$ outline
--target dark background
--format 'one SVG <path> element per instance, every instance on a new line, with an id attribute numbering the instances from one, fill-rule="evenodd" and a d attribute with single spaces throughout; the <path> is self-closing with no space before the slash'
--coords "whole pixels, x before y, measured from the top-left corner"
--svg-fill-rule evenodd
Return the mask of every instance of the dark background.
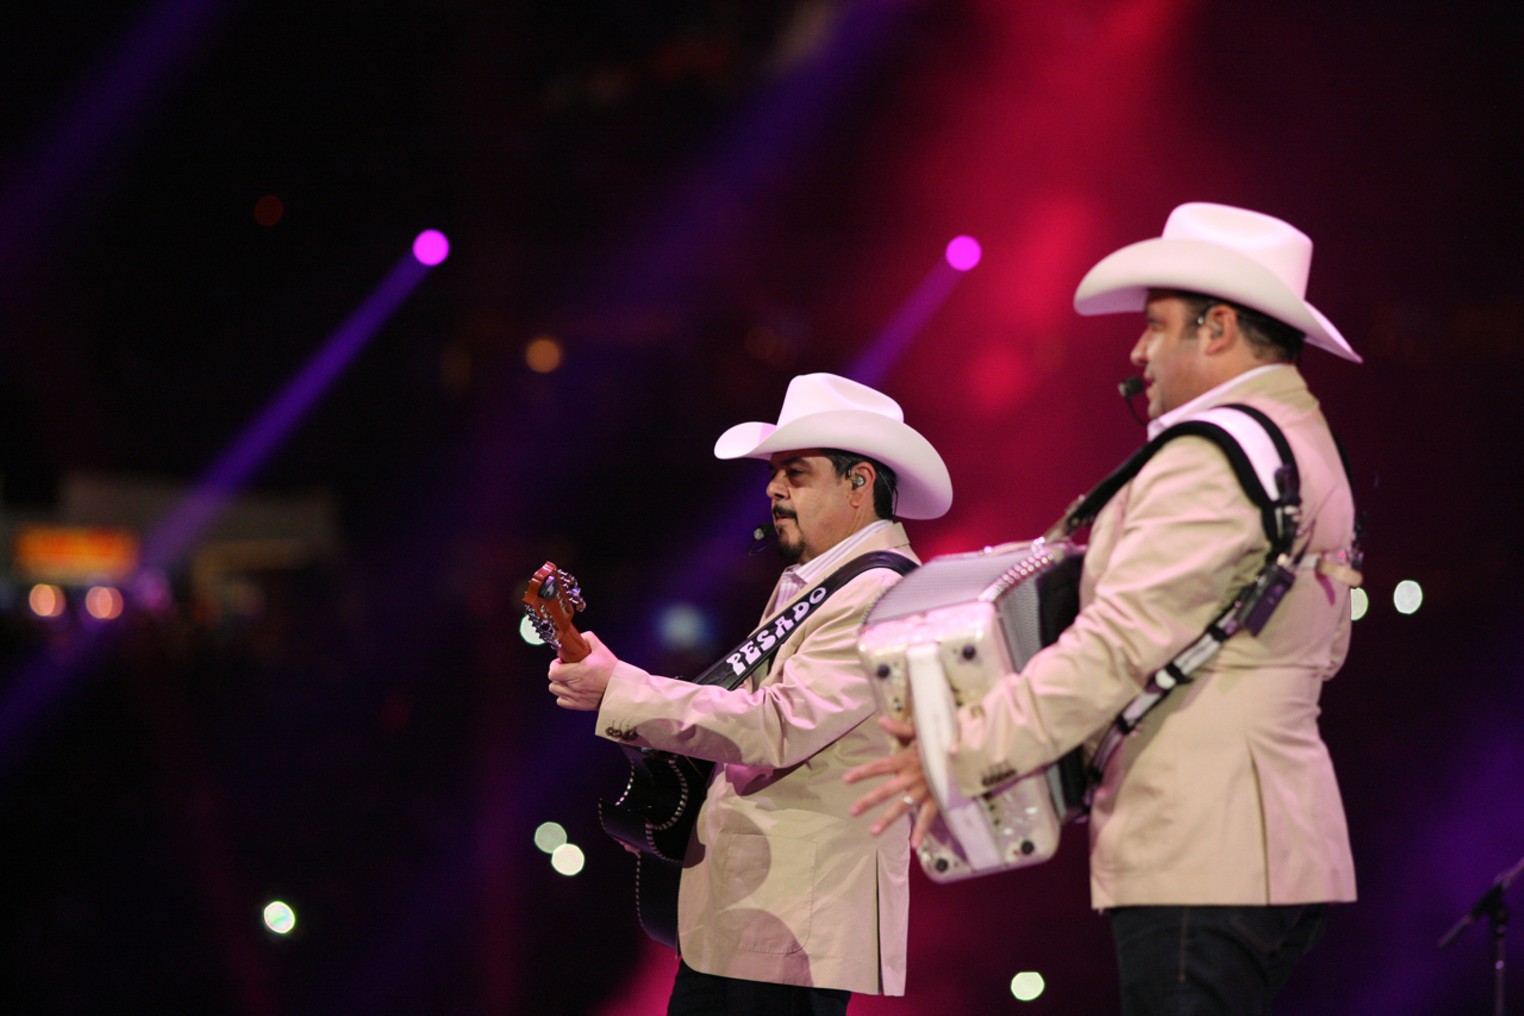
<path id="1" fill-rule="evenodd" d="M 1141 438 L 1114 392 L 1139 322 L 1072 314 L 1072 289 L 1089 264 L 1122 244 L 1154 235 L 1181 200 L 1223 200 L 1285 217 L 1317 242 L 1309 295 L 1366 358 L 1359 367 L 1311 350 L 1303 369 L 1348 448 L 1368 526 L 1370 614 L 1357 623 L 1352 658 L 1325 696 L 1324 726 L 1349 809 L 1361 889 L 1283 996 L 1287 1013 L 1484 1012 L 1492 987 L 1485 925 L 1440 952 L 1434 942 L 1524 850 L 1517 380 L 1521 366 L 1519 17 L 1511 5 L 958 0 L 316 4 L 177 1 L 21 5 L 0 37 L 0 470 L 7 513 L 46 513 L 79 471 L 194 483 L 429 227 L 446 232 L 453 247 L 251 478 L 261 495 L 330 494 L 343 547 L 305 568 L 261 575 L 265 609 L 234 624 L 130 611 L 107 636 L 35 621 L 6 586 L 0 832 L 12 906 L 0 950 L 6 1009 L 21 1012 L 660 1012 L 673 961 L 634 927 L 625 856 L 599 833 L 590 803 L 622 778 L 620 755 L 544 694 L 546 651 L 520 642 L 516 603 L 525 578 L 548 556 L 577 572 L 591 603 L 584 620 L 624 655 L 663 673 L 691 673 L 752 623 L 778 565 L 744 552 L 762 505 L 762 467 L 712 460 L 712 440 L 732 422 L 774 419 L 789 376 L 850 371 L 902 321 L 954 234 L 976 235 L 985 260 L 953 285 L 878 382 L 946 456 L 958 495 L 949 516 L 910 527 L 923 557 L 1034 535 Z M 1081 835 L 1044 867 L 954 887 L 915 882 L 909 996 L 853 1003 L 862 1013 L 1108 1012 L 1116 997 L 1109 936 L 1089 906 Z M 552 818 L 588 853 L 583 875 L 557 876 L 530 837 Z M 696 607 L 706 627 L 686 650 L 663 645 L 653 622 L 673 604 Z M 259 910 L 277 896 L 297 907 L 296 933 L 268 935 Z M 524 349 L 541 334 L 561 343 L 560 370 L 530 371 Z M 1041 970 L 1049 989 L 1024 1006 L 1006 988 L 1017 970 Z M 1403 578 L 1424 584 L 1423 610 L 1399 616 L 1390 595 Z M 255 203 L 274 194 L 284 210 L 273 226 L 256 222 Z"/>

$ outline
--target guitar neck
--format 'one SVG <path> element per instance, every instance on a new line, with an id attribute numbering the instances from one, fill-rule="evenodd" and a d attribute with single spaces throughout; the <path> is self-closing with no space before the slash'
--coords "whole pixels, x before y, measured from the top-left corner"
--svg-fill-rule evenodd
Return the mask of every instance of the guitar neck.
<path id="1" fill-rule="evenodd" d="M 591 646 L 576 628 L 568 624 L 564 629 L 558 628 L 559 647 L 556 654 L 563 662 L 574 663 L 584 659 L 591 651 Z"/>

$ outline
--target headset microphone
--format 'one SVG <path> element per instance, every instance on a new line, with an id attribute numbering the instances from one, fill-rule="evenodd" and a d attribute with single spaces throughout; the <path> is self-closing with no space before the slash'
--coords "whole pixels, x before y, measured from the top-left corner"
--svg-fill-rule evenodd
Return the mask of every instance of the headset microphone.
<path id="1" fill-rule="evenodd" d="M 753 543 L 748 553 L 754 555 L 759 554 L 769 546 L 776 541 L 776 527 L 770 523 L 765 523 L 753 528 Z"/>
<path id="2" fill-rule="evenodd" d="M 1118 384 L 1118 392 L 1125 400 L 1130 414 L 1137 423 L 1143 426 L 1147 426 L 1147 421 L 1140 416 L 1133 402 L 1134 397 L 1143 393 L 1146 389 L 1146 384 L 1142 378 L 1135 375 L 1127 378 Z"/>

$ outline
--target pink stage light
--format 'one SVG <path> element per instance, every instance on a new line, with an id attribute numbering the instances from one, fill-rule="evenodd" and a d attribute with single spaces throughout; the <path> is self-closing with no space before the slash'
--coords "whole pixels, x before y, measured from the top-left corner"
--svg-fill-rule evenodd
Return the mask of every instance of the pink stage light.
<path id="1" fill-rule="evenodd" d="M 413 254 L 417 261 L 426 266 L 433 267 L 443 262 L 449 254 L 449 243 L 444 234 L 437 230 L 429 229 L 419 234 L 413 243 Z"/>
<path id="2" fill-rule="evenodd" d="M 977 266 L 982 256 L 981 246 L 972 236 L 960 235 L 949 242 L 946 248 L 945 255 L 948 264 L 957 271 L 966 272 Z"/>

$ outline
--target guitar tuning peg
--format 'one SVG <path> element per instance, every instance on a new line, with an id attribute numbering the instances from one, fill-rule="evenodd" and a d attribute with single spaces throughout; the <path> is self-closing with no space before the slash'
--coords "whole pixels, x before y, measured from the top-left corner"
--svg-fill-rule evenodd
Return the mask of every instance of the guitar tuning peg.
<path id="1" fill-rule="evenodd" d="M 560 643 L 553 624 L 543 613 L 526 605 L 525 611 L 531 622 L 532 627 L 543 642 L 558 650 L 560 649 Z"/>
<path id="2" fill-rule="evenodd" d="M 583 611 L 586 606 L 578 581 L 573 575 L 563 570 L 558 570 L 558 575 L 563 587 L 564 596 L 576 611 Z"/>

